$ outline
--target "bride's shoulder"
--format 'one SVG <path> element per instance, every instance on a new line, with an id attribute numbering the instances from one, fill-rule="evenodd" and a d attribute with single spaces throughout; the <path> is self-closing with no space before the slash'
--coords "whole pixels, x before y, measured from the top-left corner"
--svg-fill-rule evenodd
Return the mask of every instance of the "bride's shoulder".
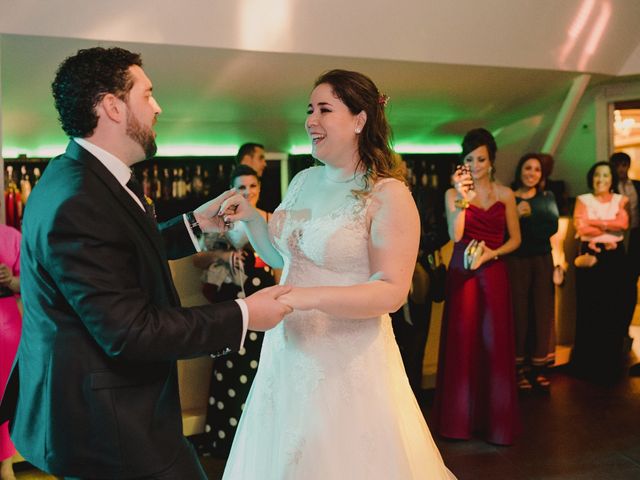
<path id="1" fill-rule="evenodd" d="M 411 192 L 405 182 L 395 178 L 385 178 L 377 180 L 372 188 L 369 196 L 373 205 L 384 206 L 394 209 L 401 208 L 411 205 L 415 205 Z"/>
<path id="2" fill-rule="evenodd" d="M 390 177 L 385 177 L 387 178 L 378 179 L 372 187 L 371 192 L 371 196 L 395 196 L 400 195 L 404 196 L 408 195 L 411 196 L 411 193 L 406 183 L 396 178 Z"/>

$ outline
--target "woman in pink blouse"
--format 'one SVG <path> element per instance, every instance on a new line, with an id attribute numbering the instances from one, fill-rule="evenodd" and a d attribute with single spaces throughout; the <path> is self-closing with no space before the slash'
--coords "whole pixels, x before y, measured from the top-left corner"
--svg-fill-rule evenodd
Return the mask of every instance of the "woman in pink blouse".
<path id="1" fill-rule="evenodd" d="M 629 284 L 624 273 L 627 268 L 623 242 L 624 232 L 628 227 L 628 216 L 625 208 L 627 201 L 626 197 L 615 192 L 618 184 L 616 173 L 608 162 L 598 162 L 592 166 L 587 175 L 587 180 L 591 193 L 577 196 L 574 214 L 574 223 L 580 242 L 580 253 L 592 255 L 595 265 L 576 267 L 576 330 L 571 362 L 575 375 L 598 381 L 611 381 L 616 379 L 622 371 L 623 350 L 622 345 L 625 332 L 624 298 L 628 293 Z"/>
<path id="2" fill-rule="evenodd" d="M 17 230 L 0 223 L 0 398 L 2 398 L 4 391 L 12 366 L 19 342 L 21 329 L 21 317 L 18 307 L 16 296 L 20 291 L 19 270 L 19 262 L 20 256 L 19 251 L 21 235 Z M 15 448 L 9 436 L 7 421 L 0 426 L 0 480 L 15 480 L 12 464 L 12 458 L 15 453 Z"/>

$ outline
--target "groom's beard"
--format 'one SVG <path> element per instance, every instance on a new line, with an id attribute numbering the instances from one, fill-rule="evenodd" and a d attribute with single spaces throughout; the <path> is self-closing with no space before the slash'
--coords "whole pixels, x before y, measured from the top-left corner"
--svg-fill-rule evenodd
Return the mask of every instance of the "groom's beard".
<path id="1" fill-rule="evenodd" d="M 127 125 L 126 134 L 143 148 L 145 159 L 149 159 L 153 157 L 157 151 L 157 147 L 153 130 L 149 127 L 144 127 L 131 112 L 131 110 L 127 110 Z"/>

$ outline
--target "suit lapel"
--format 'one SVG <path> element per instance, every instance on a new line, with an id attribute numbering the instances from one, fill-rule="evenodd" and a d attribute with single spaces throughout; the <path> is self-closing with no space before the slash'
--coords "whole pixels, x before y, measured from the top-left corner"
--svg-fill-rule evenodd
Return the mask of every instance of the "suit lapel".
<path id="1" fill-rule="evenodd" d="M 159 257 L 165 275 L 169 281 L 170 290 L 174 291 L 172 277 L 168 267 L 166 254 L 162 237 L 155 222 L 151 220 L 116 179 L 96 157 L 72 140 L 67 147 L 66 155 L 72 159 L 81 162 L 99 178 L 109 192 L 120 204 L 126 215 L 132 220 L 148 239 L 149 243 L 154 249 Z"/>

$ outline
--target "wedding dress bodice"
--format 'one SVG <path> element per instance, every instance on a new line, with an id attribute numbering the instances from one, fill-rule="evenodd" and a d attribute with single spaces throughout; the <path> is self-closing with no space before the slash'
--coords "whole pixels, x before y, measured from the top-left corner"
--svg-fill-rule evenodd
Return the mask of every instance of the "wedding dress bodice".
<path id="1" fill-rule="evenodd" d="M 348 196 L 338 209 L 317 218 L 309 218 L 309 211 L 295 208 L 301 190 L 311 170 L 304 171 L 294 180 L 284 201 L 274 213 L 270 225 L 271 239 L 285 261 L 283 276 L 283 283 L 299 286 L 333 285 L 335 286 L 348 285 L 367 281 L 370 274 L 367 252 L 368 232 L 366 214 L 370 199 L 357 198 L 353 195 Z"/>

